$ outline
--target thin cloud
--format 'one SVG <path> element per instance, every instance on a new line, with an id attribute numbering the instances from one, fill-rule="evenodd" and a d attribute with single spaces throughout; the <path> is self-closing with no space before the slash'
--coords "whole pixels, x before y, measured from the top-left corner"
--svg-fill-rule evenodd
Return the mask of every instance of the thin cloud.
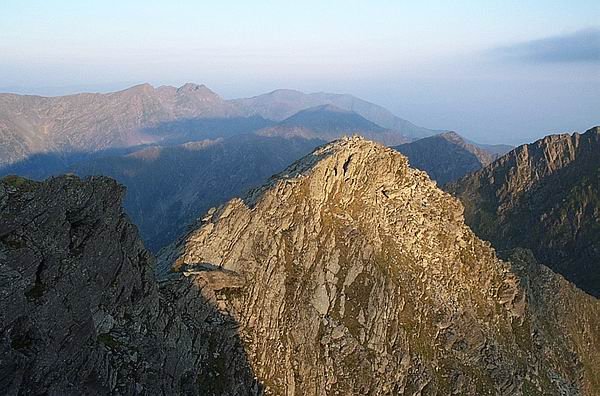
<path id="1" fill-rule="evenodd" d="M 533 63 L 600 63 L 600 28 L 590 28 L 569 34 L 554 36 L 542 39 L 534 40 L 497 48 L 493 50 L 494 54 L 506 59 L 523 61 Z"/>

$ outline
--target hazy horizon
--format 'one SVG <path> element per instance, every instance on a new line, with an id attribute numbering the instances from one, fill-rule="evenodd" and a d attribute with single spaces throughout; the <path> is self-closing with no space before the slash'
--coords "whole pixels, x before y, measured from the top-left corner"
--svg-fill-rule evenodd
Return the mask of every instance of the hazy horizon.
<path id="1" fill-rule="evenodd" d="M 325 4 L 314 1 L 292 4 L 264 1 L 255 2 L 227 1 L 211 4 L 180 2 L 175 5 L 160 1 L 90 2 L 49 1 L 39 5 L 8 0 L 0 17 L 2 62 L 0 66 L 0 92 L 58 95 L 87 91 L 110 92 L 145 82 L 155 85 L 180 85 L 189 81 L 206 85 L 225 98 L 248 97 L 283 88 L 312 92 L 321 91 L 351 94 L 386 107 L 400 117 L 427 128 L 454 130 L 477 142 L 518 144 L 531 141 L 547 134 L 583 130 L 600 123 L 600 4 L 592 1 L 475 2 L 465 1 L 451 5 L 431 1 L 403 4 L 380 0 L 367 3 L 332 1 Z"/>

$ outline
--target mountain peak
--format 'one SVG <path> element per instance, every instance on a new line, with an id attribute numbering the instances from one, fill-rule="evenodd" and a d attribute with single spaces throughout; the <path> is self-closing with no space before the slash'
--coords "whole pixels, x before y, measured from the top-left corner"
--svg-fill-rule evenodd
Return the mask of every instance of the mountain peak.
<path id="1" fill-rule="evenodd" d="M 533 347 L 532 334 L 540 341 L 556 339 L 534 315 L 539 311 L 508 264 L 499 260 L 489 244 L 477 238 L 463 222 L 461 203 L 436 187 L 423 172 L 408 168 L 405 156 L 389 148 L 352 135 L 327 144 L 295 163 L 245 199 L 234 199 L 207 214 L 191 232 L 161 253 L 161 267 L 192 276 L 201 264 L 250 281 L 231 294 L 221 293 L 218 302 L 236 318 L 242 338 L 247 341 L 248 355 L 256 376 L 272 387 L 273 394 L 294 394 L 300 377 L 309 394 L 351 394 L 357 389 L 368 395 L 384 388 L 400 395 L 428 386 L 430 394 L 491 394 L 500 388 L 513 395 L 533 381 L 543 394 L 553 394 L 558 386 L 545 379 L 546 372 L 561 372 L 560 383 L 570 383 L 571 361 L 556 359 L 563 350 Z M 593 362 L 585 368 L 585 382 L 592 379 Z M 448 371 L 461 380 L 447 383 Z M 594 317 L 597 306 L 588 311 L 587 321 Z M 558 370 L 551 366 L 556 360 L 565 365 Z M 538 358 L 544 353 L 555 354 L 549 359 Z M 329 393 L 323 385 L 328 382 L 333 384 Z M 494 367 L 484 365 L 493 360 Z"/>
<path id="2" fill-rule="evenodd" d="M 384 128 L 366 119 L 357 113 L 343 109 L 331 104 L 324 104 L 304 109 L 289 117 L 282 121 L 279 125 L 305 127 L 317 131 L 339 134 L 341 132 L 347 134 L 351 134 L 355 132 L 364 132 L 383 131 Z"/>
<path id="3" fill-rule="evenodd" d="M 436 136 L 438 136 L 447 140 L 454 143 L 462 144 L 466 144 L 466 142 L 462 136 L 457 133 L 453 131 L 449 131 L 447 132 L 443 132 Z"/>
<path id="4" fill-rule="evenodd" d="M 390 161 L 395 161 L 399 167 L 407 167 L 408 165 L 405 157 L 399 154 L 394 150 L 383 145 L 366 139 L 358 135 L 343 136 L 343 137 L 320 147 L 307 156 L 297 161 L 281 173 L 274 177 L 285 178 L 296 177 L 304 174 L 318 165 L 334 173 L 335 176 L 343 176 L 349 173 L 350 165 L 361 163 L 361 166 L 370 166 L 369 162 L 365 160 L 370 156 L 374 159 L 374 157 L 388 156 Z"/>
<path id="5" fill-rule="evenodd" d="M 394 150 L 378 143 L 373 142 L 357 135 L 346 136 L 317 148 L 310 154 L 295 162 L 283 171 L 273 176 L 265 185 L 250 192 L 244 201 L 252 206 L 257 202 L 266 191 L 281 183 L 294 183 L 306 177 L 314 175 L 316 186 L 319 182 L 325 192 L 334 184 L 358 176 L 356 172 L 361 173 L 365 172 L 374 173 L 379 172 L 373 166 L 380 161 L 387 163 L 390 167 L 399 172 L 408 168 L 408 162 L 405 157 Z M 365 184 L 375 182 L 377 177 L 364 179 Z M 362 188 L 367 187 L 363 184 Z"/>
<path id="6" fill-rule="evenodd" d="M 185 93 L 192 94 L 205 97 L 208 96 L 215 97 L 219 97 L 219 95 L 213 91 L 203 84 L 187 83 L 178 88 L 176 92 L 180 94 Z"/>

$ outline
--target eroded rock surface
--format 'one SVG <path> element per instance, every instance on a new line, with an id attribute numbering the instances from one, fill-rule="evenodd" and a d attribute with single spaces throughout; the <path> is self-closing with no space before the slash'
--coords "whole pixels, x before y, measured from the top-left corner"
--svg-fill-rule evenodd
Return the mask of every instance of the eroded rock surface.
<path id="1" fill-rule="evenodd" d="M 500 261 L 488 243 L 478 239 L 464 223 L 461 203 L 436 187 L 426 174 L 408 167 L 406 158 L 393 150 L 356 137 L 344 139 L 319 148 L 243 199 L 233 200 L 208 214 L 190 233 L 161 253 L 159 267 L 163 276 L 172 272 L 185 274 L 197 264 L 209 264 L 238 274 L 246 284 L 220 294 L 220 303 L 238 322 L 254 371 L 272 394 L 304 395 L 367 394 L 375 395 L 478 394 L 520 395 L 597 394 L 600 362 L 599 303 L 536 263 L 527 252 L 516 252 L 516 264 Z"/>
<path id="2" fill-rule="evenodd" d="M 458 196 L 465 206 L 466 221 L 481 238 L 491 241 L 495 247 L 502 250 L 520 247 L 531 249 L 539 260 L 564 276 L 585 291 L 600 298 L 600 127 L 595 127 L 583 134 L 579 133 L 548 136 L 531 144 L 520 146 L 483 169 L 448 186 L 448 190 Z"/>
<path id="3" fill-rule="evenodd" d="M 216 295 L 205 275 L 174 275 L 158 284 L 154 276 L 155 259 L 145 250 L 136 231 L 122 211 L 121 205 L 124 189 L 110 178 L 94 178 L 84 181 L 74 177 L 62 177 L 39 183 L 9 176 L 0 182 L 0 395 L 48 394 L 52 395 L 109 394 L 164 394 L 247 395 L 261 392 L 247 361 L 235 320 L 219 309 Z"/>

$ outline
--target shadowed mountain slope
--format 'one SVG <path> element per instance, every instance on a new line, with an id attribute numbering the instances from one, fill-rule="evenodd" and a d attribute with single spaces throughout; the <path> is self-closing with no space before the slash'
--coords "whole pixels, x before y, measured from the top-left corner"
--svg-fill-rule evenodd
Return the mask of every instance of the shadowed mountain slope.
<path id="1" fill-rule="evenodd" d="M 460 198 L 464 204 L 466 221 L 481 238 L 491 241 L 499 249 L 507 249 L 520 246 L 532 249 L 538 259 L 545 263 L 584 290 L 596 296 L 600 296 L 600 127 L 595 127 L 582 134 L 548 136 L 534 143 L 521 146 L 479 171 L 449 186 L 449 190 Z"/>
<path id="2" fill-rule="evenodd" d="M 70 168 L 72 172 L 82 175 L 103 175 L 110 176 L 127 186 L 125 208 L 137 226 L 147 246 L 154 252 L 171 242 L 185 230 L 187 225 L 211 207 L 225 202 L 235 196 L 240 195 L 264 182 L 272 175 L 282 170 L 290 163 L 308 153 L 323 141 L 319 140 L 241 135 L 232 138 L 207 140 L 168 147 L 150 147 L 125 156 L 107 157 L 79 163 Z"/>
<path id="3" fill-rule="evenodd" d="M 441 185 L 459 179 L 467 174 L 475 171 L 492 162 L 496 155 L 489 152 L 465 141 L 461 136 L 454 132 L 448 132 L 393 147 L 398 151 L 407 156 L 411 165 L 416 168 L 427 172 L 431 178 L 435 180 Z"/>
<path id="4" fill-rule="evenodd" d="M 259 395 L 262 391 L 256 381 L 237 331 L 237 323 L 217 306 L 216 294 L 227 291 L 215 279 L 228 279 L 228 274 L 215 270 L 196 275 L 172 276 L 159 284 L 154 277 L 155 260 L 144 248 L 135 228 L 120 207 L 124 188 L 108 178 L 79 179 L 75 177 L 59 177 L 41 183 L 15 177 L 0 178 L 0 337 L 0 395 L 129 395 L 150 394 Z"/>

